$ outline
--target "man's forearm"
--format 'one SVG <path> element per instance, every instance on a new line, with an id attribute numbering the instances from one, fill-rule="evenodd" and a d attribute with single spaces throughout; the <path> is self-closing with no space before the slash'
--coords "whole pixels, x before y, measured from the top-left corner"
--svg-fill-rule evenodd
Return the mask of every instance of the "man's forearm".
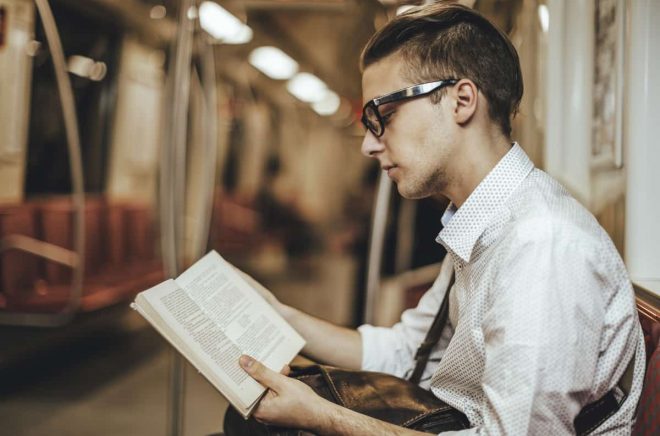
<path id="1" fill-rule="evenodd" d="M 364 415 L 358 413 L 335 404 L 328 402 L 326 412 L 312 427 L 312 431 L 320 435 L 331 435 L 335 436 L 352 435 L 407 436 L 419 436 L 428 434 L 401 427 Z"/>
<path id="2" fill-rule="evenodd" d="M 314 317 L 294 308 L 280 303 L 280 307 L 277 308 L 281 315 L 304 337 L 307 342 L 303 351 L 304 355 L 316 361 L 350 369 L 357 369 L 361 368 L 362 352 L 362 346 L 360 334 L 355 330 L 337 326 L 328 322 Z"/>

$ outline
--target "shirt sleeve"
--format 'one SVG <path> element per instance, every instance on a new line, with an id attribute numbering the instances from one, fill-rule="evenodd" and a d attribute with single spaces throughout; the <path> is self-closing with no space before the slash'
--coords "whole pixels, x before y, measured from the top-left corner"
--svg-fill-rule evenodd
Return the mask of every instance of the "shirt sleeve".
<path id="1" fill-rule="evenodd" d="M 417 307 L 405 311 L 402 315 L 400 322 L 389 328 L 385 327 L 378 327 L 366 324 L 358 328 L 362 341 L 362 369 L 387 373 L 404 378 L 408 376 L 414 367 L 414 355 L 418 347 L 425 337 L 433 321 L 445 294 L 449 279 L 441 272 L 431 288 L 422 297 Z M 429 357 L 429 361 L 422 376 L 422 386 L 429 383 L 432 375 L 453 334 L 453 327 L 448 323 L 442 333 L 441 338 L 433 349 Z M 448 258 L 449 265 L 442 268 L 454 268 Z"/>
<path id="2" fill-rule="evenodd" d="M 553 237 L 541 238 L 536 235 L 527 243 L 523 243 L 520 250 L 515 250 L 503 264 L 507 270 L 498 272 L 489 296 L 490 301 L 481 330 L 485 346 L 485 355 L 481 411 L 483 425 L 464 434 L 574 434 L 573 421 L 583 406 L 605 394 L 606 390 L 598 393 L 593 392 L 594 376 L 602 346 L 606 303 L 610 287 L 598 259 L 598 250 L 585 246 L 584 240 Z"/>

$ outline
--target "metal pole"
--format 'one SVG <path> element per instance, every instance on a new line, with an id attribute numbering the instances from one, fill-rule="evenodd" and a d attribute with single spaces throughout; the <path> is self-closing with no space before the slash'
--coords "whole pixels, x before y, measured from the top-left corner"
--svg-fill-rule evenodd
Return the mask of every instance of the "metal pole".
<path id="1" fill-rule="evenodd" d="M 180 273 L 182 254 L 183 222 L 182 215 L 185 196 L 186 174 L 187 122 L 190 87 L 190 71 L 194 26 L 195 25 L 188 13 L 193 10 L 194 0 L 181 0 L 177 36 L 174 47 L 173 74 L 168 76 L 168 94 L 171 105 L 165 108 L 167 112 L 164 118 L 169 130 L 162 152 L 160 179 L 162 257 L 166 274 L 171 277 L 175 277 Z M 185 367 L 182 357 L 172 348 L 168 400 L 169 417 L 167 431 L 168 436 L 180 436 L 183 431 L 183 417 L 185 382 Z"/>
<path id="2" fill-rule="evenodd" d="M 34 253 L 39 249 L 46 249 L 38 255 L 72 267 L 73 271 L 70 294 L 67 304 L 61 312 L 52 314 L 14 313 L 0 314 L 0 324 L 6 324 L 51 327 L 62 325 L 70 321 L 77 311 L 80 305 L 84 272 L 84 184 L 80 142 L 74 95 L 71 86 L 63 50 L 56 23 L 48 0 L 34 0 L 42 22 L 52 59 L 61 106 L 68 148 L 72 185 L 72 197 L 74 208 L 74 217 L 73 252 L 59 247 L 55 247 L 27 238 L 5 238 L 0 244 L 0 250 L 17 249 Z"/>
<path id="3" fill-rule="evenodd" d="M 218 138 L 218 117 L 215 55 L 213 45 L 208 38 L 202 38 L 204 46 L 202 61 L 202 75 L 203 87 L 205 91 L 205 102 L 206 130 L 204 134 L 206 147 L 205 172 L 205 178 L 207 182 L 204 186 L 206 190 L 202 195 L 207 199 L 206 210 L 203 216 L 203 220 L 199 230 L 199 241 L 202 243 L 197 244 L 201 251 L 196 255 L 200 256 L 203 255 L 207 248 L 214 201 L 214 194 L 217 160 Z"/>
<path id="4" fill-rule="evenodd" d="M 415 222 L 417 214 L 418 202 L 414 200 L 406 199 L 402 199 L 398 215 L 397 224 L 395 267 L 394 271 L 396 275 L 410 270 L 412 266 L 415 231 Z"/>
<path id="5" fill-rule="evenodd" d="M 380 278 L 386 227 L 389 208 L 392 183 L 385 172 L 381 172 L 379 179 L 377 192 L 372 219 L 372 226 L 368 258 L 367 273 L 366 298 L 365 304 L 364 319 L 364 323 L 374 323 L 375 305 L 380 288 Z"/>

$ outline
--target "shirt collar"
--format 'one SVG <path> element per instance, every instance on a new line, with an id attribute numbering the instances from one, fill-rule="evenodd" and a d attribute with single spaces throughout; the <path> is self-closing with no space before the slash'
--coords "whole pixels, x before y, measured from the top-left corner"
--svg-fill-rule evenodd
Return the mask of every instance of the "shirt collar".
<path id="1" fill-rule="evenodd" d="M 532 170 L 534 166 L 524 150 L 515 142 L 509 151 L 480 183 L 470 195 L 461 207 L 457 209 L 451 202 L 441 219 L 444 227 L 438 235 L 436 241 L 457 255 L 465 262 L 469 262 L 476 242 L 486 229 L 494 216 L 504 202 Z"/>

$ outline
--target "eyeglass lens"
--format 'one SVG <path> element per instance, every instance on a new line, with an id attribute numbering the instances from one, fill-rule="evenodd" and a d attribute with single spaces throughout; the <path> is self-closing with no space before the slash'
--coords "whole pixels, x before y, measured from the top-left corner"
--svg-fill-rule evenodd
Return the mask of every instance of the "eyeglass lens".
<path id="1" fill-rule="evenodd" d="M 379 117 L 377 112 L 377 109 L 370 105 L 365 108 L 364 113 L 364 117 L 363 121 L 365 122 L 367 128 L 378 137 L 382 132 L 382 125 Z"/>

